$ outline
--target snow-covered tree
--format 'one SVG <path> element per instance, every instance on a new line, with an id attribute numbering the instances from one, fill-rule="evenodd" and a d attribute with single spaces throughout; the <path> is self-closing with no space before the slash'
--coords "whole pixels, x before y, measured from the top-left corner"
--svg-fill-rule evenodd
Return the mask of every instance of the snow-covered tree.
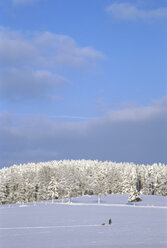
<path id="1" fill-rule="evenodd" d="M 137 201 L 138 202 L 142 201 L 142 197 L 141 199 L 139 192 L 136 190 L 138 189 L 136 189 L 132 187 L 131 186 L 131 191 L 129 195 L 128 202 L 134 202 L 134 205 Z"/>
<path id="2" fill-rule="evenodd" d="M 54 177 L 52 177 L 50 183 L 49 181 L 48 190 L 48 198 L 51 199 L 52 199 L 52 204 L 55 198 L 56 199 L 57 199 L 59 195 L 58 194 L 58 186 L 56 181 Z"/>

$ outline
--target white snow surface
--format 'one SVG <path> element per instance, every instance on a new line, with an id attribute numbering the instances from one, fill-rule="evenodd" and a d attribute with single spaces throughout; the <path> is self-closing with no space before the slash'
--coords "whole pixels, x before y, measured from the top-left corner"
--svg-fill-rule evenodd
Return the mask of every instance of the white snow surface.
<path id="1" fill-rule="evenodd" d="M 51 201 L 45 202 L 21 204 L 3 205 L 0 206 L 0 248 L 69 248 L 73 247 L 90 248 L 94 247 L 99 248 L 131 248 L 167 248 L 167 197 L 163 196 L 142 196 L 143 202 L 136 203 L 136 207 L 132 204 L 127 203 L 128 195 L 109 195 L 101 197 L 101 204 L 97 206 L 97 196 L 89 196 L 72 198 L 72 203 L 68 205 L 67 200 L 62 204 L 60 200 L 55 200 L 53 204 Z M 112 224 L 108 226 L 108 220 L 112 218 Z"/>

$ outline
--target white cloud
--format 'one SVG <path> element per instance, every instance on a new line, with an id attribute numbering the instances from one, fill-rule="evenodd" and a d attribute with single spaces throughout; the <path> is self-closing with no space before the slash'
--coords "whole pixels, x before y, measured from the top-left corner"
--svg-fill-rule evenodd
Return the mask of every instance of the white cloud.
<path id="1" fill-rule="evenodd" d="M 18 116 L 8 113 L 0 113 L 0 165 L 24 162 L 58 159 L 79 159 L 83 158 L 88 159 L 111 160 L 118 161 L 125 161 L 139 163 L 167 162 L 166 145 L 167 147 L 167 134 L 166 130 L 167 122 L 167 99 L 163 99 L 147 106 L 112 111 L 105 117 L 92 120 L 86 120 L 78 122 L 73 119 L 71 122 L 63 121 L 58 121 L 46 116 Z"/>
<path id="2" fill-rule="evenodd" d="M 45 32 L 35 37 L 34 42 L 35 46 L 39 48 L 42 52 L 41 55 L 44 59 L 44 55 L 47 55 L 47 60 L 46 58 L 43 62 L 49 65 L 54 64 L 62 64 L 68 66 L 77 66 L 77 67 L 89 65 L 94 61 L 98 59 L 103 59 L 105 56 L 100 52 L 88 46 L 86 47 L 79 47 L 76 42 L 75 40 L 68 36 L 63 35 L 59 35 L 48 32 Z"/>
<path id="3" fill-rule="evenodd" d="M 90 66 L 99 59 L 103 59 L 105 56 L 100 52 L 88 46 L 84 47 L 80 47 L 73 38 L 68 36 L 55 34 L 50 32 L 37 33 L 24 33 L 17 31 L 13 31 L 4 27 L 0 27 L 0 94 L 3 99 L 10 100 L 15 100 L 24 99 L 35 96 L 41 97 L 45 96 L 51 97 L 50 91 L 59 85 L 65 84 L 63 83 L 68 81 L 63 77 L 56 75 L 50 71 L 57 71 L 60 67 L 72 67 L 76 68 L 81 67 L 88 67 Z"/>
<path id="4" fill-rule="evenodd" d="M 113 18 L 123 20 L 135 20 L 142 19 L 140 20 L 155 19 L 163 18 L 167 17 L 167 8 L 165 7 L 163 7 L 155 9 L 147 10 L 138 8 L 137 6 L 129 3 L 114 3 L 107 7 L 107 12 L 112 15 Z"/>
<path id="5" fill-rule="evenodd" d="M 0 63 L 1 67 L 5 66 L 14 66 L 28 64 L 37 59 L 38 57 L 36 49 L 32 43 L 22 38 L 21 34 L 19 32 L 11 31 L 2 27 L 0 27 Z"/>
<path id="6" fill-rule="evenodd" d="M 79 47 L 75 40 L 69 36 L 55 34 L 50 32 L 36 33 L 32 33 L 27 35 L 20 32 L 14 31 L 1 27 L 0 30 L 0 66 L 6 66 L 10 65 L 14 66 L 21 65 L 33 65 L 46 67 L 58 65 L 67 66 L 72 66 L 76 67 L 89 66 L 95 61 L 99 59 L 103 59 L 105 56 L 100 52 L 96 50 L 89 46 L 83 47 Z"/>
<path id="7" fill-rule="evenodd" d="M 160 115 L 164 112 L 165 108 L 167 112 L 167 104 L 163 106 L 155 105 L 143 107 L 130 108 L 114 111 L 110 111 L 108 116 L 111 122 L 112 121 L 116 122 L 123 121 L 139 121 L 148 120 L 151 118 L 158 118 L 156 117 Z"/>
<path id="8" fill-rule="evenodd" d="M 13 69 L 8 69 L 1 71 L 0 78 L 0 94 L 1 98 L 5 98 L 5 100 L 15 101 L 22 100 L 30 99 L 35 98 L 33 99 L 46 98 L 51 97 L 56 91 L 58 87 L 63 85 L 68 82 L 67 81 L 66 79 L 58 75 L 57 75 L 45 70 L 40 70 L 34 71 L 30 69 L 21 69 L 11 68 Z"/>

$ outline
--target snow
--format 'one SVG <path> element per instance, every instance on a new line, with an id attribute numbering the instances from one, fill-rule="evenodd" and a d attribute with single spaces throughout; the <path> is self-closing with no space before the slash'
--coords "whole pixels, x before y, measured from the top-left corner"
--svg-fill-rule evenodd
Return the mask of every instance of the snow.
<path id="1" fill-rule="evenodd" d="M 98 248 L 106 248 L 110 247 L 117 248 L 123 247 L 144 248 L 167 248 L 167 198 L 162 196 L 142 196 L 143 202 L 136 203 L 136 207 L 132 203 L 127 203 L 128 195 L 110 195 L 106 196 L 102 196 L 100 205 L 97 204 L 97 196 L 72 198 L 72 204 L 67 204 L 67 198 L 63 204 L 57 199 L 52 205 L 51 201 L 45 202 L 22 204 L 4 205 L 0 205 L 0 247 L 3 248 L 48 248 L 68 248 L 74 247 L 89 248 L 95 247 Z M 112 224 L 108 226 L 108 220 L 112 218 Z"/>

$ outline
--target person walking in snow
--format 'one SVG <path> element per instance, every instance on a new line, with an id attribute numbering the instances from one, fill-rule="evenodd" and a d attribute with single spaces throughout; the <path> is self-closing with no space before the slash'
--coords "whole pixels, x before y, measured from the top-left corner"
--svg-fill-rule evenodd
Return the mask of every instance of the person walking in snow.
<path id="1" fill-rule="evenodd" d="M 109 225 L 111 225 L 112 221 L 110 217 L 109 221 Z"/>

